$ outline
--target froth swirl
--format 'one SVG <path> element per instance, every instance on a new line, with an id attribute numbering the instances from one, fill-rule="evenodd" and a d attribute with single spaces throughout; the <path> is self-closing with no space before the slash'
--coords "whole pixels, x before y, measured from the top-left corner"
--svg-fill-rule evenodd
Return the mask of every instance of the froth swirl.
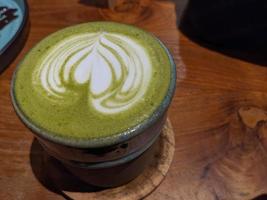
<path id="1" fill-rule="evenodd" d="M 55 103 L 66 104 L 74 102 L 86 93 L 88 99 L 88 103 L 96 110 L 102 113 L 109 114 L 118 113 L 128 109 L 141 100 L 147 89 L 151 77 L 152 69 L 149 57 L 143 46 L 134 40 L 127 36 L 120 34 L 103 32 L 99 33 L 89 33 L 72 36 L 59 42 L 46 53 L 33 74 L 33 80 L 38 92 Z M 86 92 L 79 90 L 81 87 L 86 88 Z M 39 92 L 43 89 L 45 92 Z"/>

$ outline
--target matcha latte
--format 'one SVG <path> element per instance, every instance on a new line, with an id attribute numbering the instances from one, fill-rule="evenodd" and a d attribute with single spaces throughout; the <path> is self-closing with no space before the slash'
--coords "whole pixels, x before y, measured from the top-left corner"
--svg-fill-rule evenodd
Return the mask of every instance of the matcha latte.
<path id="1" fill-rule="evenodd" d="M 131 26 L 108 22 L 93 22 L 67 28 L 50 35 L 35 46 L 20 64 L 13 78 L 13 100 L 25 119 L 39 129 L 44 131 L 51 137 L 67 138 L 77 140 L 100 138 L 116 135 L 131 128 L 148 119 L 156 110 L 162 102 L 166 95 L 170 84 L 171 70 L 172 63 L 166 50 L 156 38 L 141 30 Z"/>

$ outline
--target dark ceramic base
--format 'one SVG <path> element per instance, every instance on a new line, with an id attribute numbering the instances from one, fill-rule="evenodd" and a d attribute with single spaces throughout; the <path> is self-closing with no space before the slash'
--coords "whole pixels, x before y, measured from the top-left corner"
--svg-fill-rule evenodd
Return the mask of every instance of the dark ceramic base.
<path id="1" fill-rule="evenodd" d="M 122 185 L 130 181 L 139 175 L 149 163 L 153 156 L 156 149 L 159 136 L 166 121 L 166 115 L 159 117 L 158 121 L 153 124 L 142 133 L 128 140 L 113 146 L 91 149 L 81 149 L 59 145 L 53 142 L 37 137 L 40 143 L 48 154 L 60 161 L 70 172 L 83 181 L 92 185 L 100 187 L 114 187 Z"/>
<path id="2" fill-rule="evenodd" d="M 64 165 L 70 172 L 81 180 L 91 185 L 102 187 L 116 187 L 127 183 L 137 177 L 144 170 L 146 166 L 148 166 L 152 159 L 154 154 L 158 147 L 158 138 L 151 147 L 147 149 L 144 153 L 130 161 L 125 163 L 120 164 L 110 167 L 106 167 L 95 169 L 90 169 L 90 165 L 84 166 L 64 164 Z"/>
<path id="3" fill-rule="evenodd" d="M 65 162 L 76 163 L 97 163 L 117 160 L 127 156 L 131 154 L 140 154 L 147 148 L 152 145 L 152 141 L 155 141 L 163 127 L 166 120 L 166 115 L 165 113 L 157 119 L 158 120 L 140 134 L 127 140 L 111 146 L 106 146 L 99 148 L 77 148 L 64 145 L 56 143 L 50 140 L 37 136 L 38 141 L 42 144 L 43 148 L 52 156 L 56 158 Z"/>
<path id="4" fill-rule="evenodd" d="M 46 151 L 41 147 L 40 143 L 34 140 L 31 147 L 30 161 L 32 169 L 36 179 L 48 190 L 57 194 L 55 197 L 59 195 L 63 197 L 63 199 L 70 199 L 81 200 L 85 199 L 96 200 L 102 199 L 115 200 L 124 199 L 130 200 L 143 199 L 160 185 L 167 173 L 172 162 L 175 148 L 175 144 L 174 133 L 169 120 L 168 119 L 159 138 L 158 144 L 156 144 L 156 150 L 151 160 L 145 168 L 143 172 L 130 182 L 119 187 L 111 188 L 102 188 L 93 186 L 82 181 L 68 171 L 64 165 L 56 159 L 48 155 Z"/>

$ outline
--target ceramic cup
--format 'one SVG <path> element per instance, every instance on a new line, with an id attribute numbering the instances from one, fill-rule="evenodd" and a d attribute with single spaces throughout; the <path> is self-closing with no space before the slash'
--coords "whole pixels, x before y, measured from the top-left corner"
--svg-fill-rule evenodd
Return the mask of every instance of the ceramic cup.
<path id="1" fill-rule="evenodd" d="M 14 81 L 16 78 L 16 71 L 13 76 L 11 86 L 11 96 L 14 109 L 21 120 L 33 133 L 48 154 L 54 157 L 63 163 L 67 169 L 84 181 L 92 185 L 103 187 L 112 187 L 121 185 L 128 182 L 140 174 L 147 165 L 153 156 L 156 148 L 156 142 L 158 139 L 166 120 L 166 114 L 175 91 L 176 81 L 176 67 L 171 55 L 165 46 L 160 42 L 162 46 L 166 49 L 171 65 L 171 78 L 167 94 L 151 116 L 134 127 L 127 130 L 116 135 L 97 139 L 85 140 L 78 143 L 68 143 L 68 141 L 59 140 L 46 136 L 48 135 L 45 131 L 40 129 L 34 124 L 27 119 L 21 111 L 17 103 L 14 93 Z"/>

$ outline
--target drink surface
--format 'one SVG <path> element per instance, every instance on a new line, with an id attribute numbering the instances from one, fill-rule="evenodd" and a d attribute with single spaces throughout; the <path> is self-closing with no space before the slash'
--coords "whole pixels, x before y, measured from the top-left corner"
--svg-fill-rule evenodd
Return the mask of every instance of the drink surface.
<path id="1" fill-rule="evenodd" d="M 76 139 L 88 139 L 105 137 L 120 133 L 147 119 L 158 107 L 166 95 L 170 82 L 171 63 L 167 53 L 158 40 L 149 34 L 137 28 L 131 26 L 108 22 L 94 22 L 70 27 L 57 32 L 44 39 L 32 49 L 21 63 L 16 73 L 14 84 L 14 90 L 16 103 L 23 114 L 31 123 L 53 136 Z"/>

